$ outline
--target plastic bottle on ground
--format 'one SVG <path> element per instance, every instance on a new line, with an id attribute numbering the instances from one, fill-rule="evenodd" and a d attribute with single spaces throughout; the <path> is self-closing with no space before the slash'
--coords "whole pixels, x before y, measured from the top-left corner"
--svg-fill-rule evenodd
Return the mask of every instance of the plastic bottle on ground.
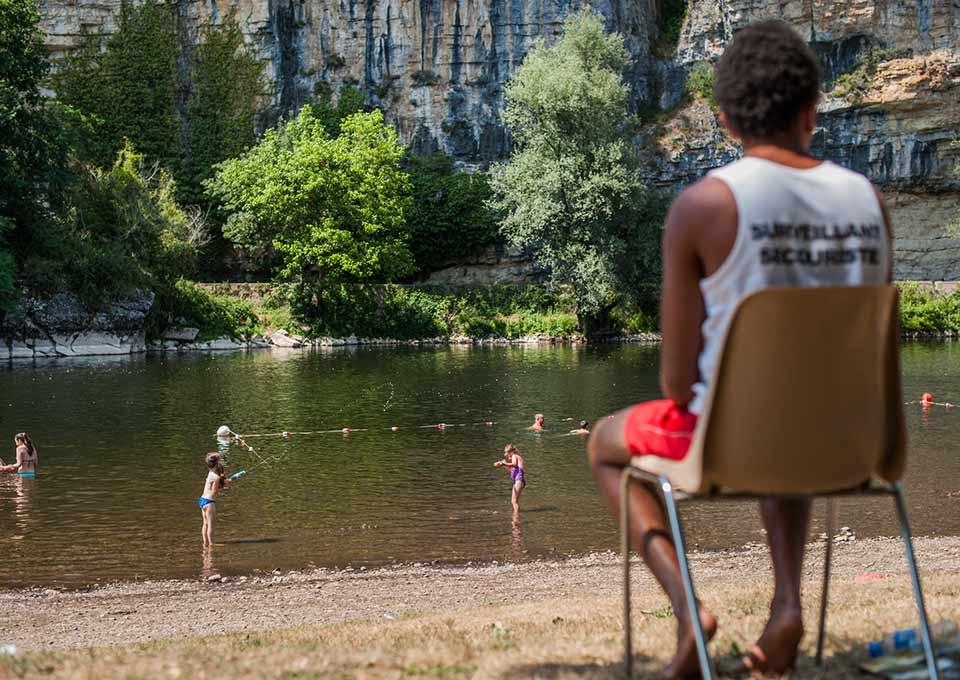
<path id="1" fill-rule="evenodd" d="M 868 643 L 868 652 L 871 659 L 892 654 L 899 654 L 922 651 L 922 638 L 919 628 L 912 628 L 895 631 L 884 636 L 881 641 Z M 957 635 L 958 631 L 958 625 L 955 621 L 946 620 L 930 625 L 930 632 L 934 642 Z"/>

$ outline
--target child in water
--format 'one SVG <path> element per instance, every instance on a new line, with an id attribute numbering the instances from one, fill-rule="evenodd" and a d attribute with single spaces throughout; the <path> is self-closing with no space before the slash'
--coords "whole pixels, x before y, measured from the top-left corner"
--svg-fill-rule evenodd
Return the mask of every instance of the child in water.
<path id="1" fill-rule="evenodd" d="M 205 481 L 203 493 L 199 500 L 199 506 L 202 516 L 202 531 L 203 547 L 211 547 L 214 543 L 214 538 L 216 515 L 216 498 L 220 490 L 231 484 L 233 480 L 226 476 L 220 453 L 213 452 L 206 455 L 206 462 L 208 473 Z"/>
<path id="2" fill-rule="evenodd" d="M 3 465 L 0 460 L 0 472 L 15 472 L 16 476 L 32 478 L 36 476 L 38 465 L 38 457 L 37 450 L 29 436 L 24 431 L 15 435 L 14 441 L 16 449 L 16 462 L 9 465 Z"/>
<path id="3" fill-rule="evenodd" d="M 504 459 L 495 462 L 493 466 L 500 467 L 506 467 L 510 469 L 510 477 L 512 485 L 512 496 L 511 500 L 514 512 L 519 512 L 519 497 L 526 485 L 525 476 L 525 463 L 524 459 L 513 444 L 508 444 L 504 450 Z"/>
<path id="4" fill-rule="evenodd" d="M 585 420 L 581 420 L 579 424 L 579 428 L 570 431 L 570 434 L 577 435 L 590 435 L 589 423 Z"/>

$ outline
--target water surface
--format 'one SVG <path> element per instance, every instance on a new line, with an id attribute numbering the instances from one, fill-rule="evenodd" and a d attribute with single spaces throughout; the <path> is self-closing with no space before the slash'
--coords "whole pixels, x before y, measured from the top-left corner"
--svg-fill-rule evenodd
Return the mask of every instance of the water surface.
<path id="1" fill-rule="evenodd" d="M 128 578 L 194 577 L 214 571 L 224 574 L 315 566 L 357 566 L 399 562 L 522 560 L 615 548 L 616 534 L 597 497 L 580 437 L 565 435 L 581 417 L 590 420 L 630 403 L 657 397 L 657 348 L 627 347 L 523 347 L 257 352 L 77 359 L 8 365 L 0 375 L 0 456 L 11 461 L 13 433 L 28 430 L 39 446 L 42 473 L 38 480 L 0 479 L 0 585 L 52 584 L 79 585 Z M 911 448 L 905 487 L 917 534 L 954 534 L 960 531 L 960 410 L 907 408 Z M 205 474 L 203 454 L 218 447 L 213 432 L 224 422 L 242 434 L 349 428 L 369 431 L 253 439 L 258 456 L 235 446 L 226 452 L 230 469 L 251 468 L 250 474 L 218 501 L 220 546 L 206 560 L 200 547 L 198 499 Z M 753 505 L 700 504 L 683 511 L 692 543 L 704 548 L 730 548 L 764 539 Z M 940 400 L 960 401 L 960 345 L 949 343 L 903 347 L 906 395 L 930 391 Z M 889 500 L 843 501 L 841 521 L 861 536 L 897 534 Z M 514 442 L 527 458 L 529 482 L 519 522 L 513 522 L 507 473 L 492 466 L 506 442 Z M 546 414 L 549 431 L 537 435 L 524 430 L 536 411 Z M 416 428 L 441 422 L 466 426 Z"/>

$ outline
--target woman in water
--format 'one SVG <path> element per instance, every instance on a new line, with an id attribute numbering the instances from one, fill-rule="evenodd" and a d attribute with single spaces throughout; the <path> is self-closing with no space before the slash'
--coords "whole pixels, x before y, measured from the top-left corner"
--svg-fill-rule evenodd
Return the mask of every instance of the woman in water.
<path id="1" fill-rule="evenodd" d="M 504 450 L 503 459 L 493 463 L 497 467 L 506 467 L 510 469 L 510 477 L 512 484 L 512 497 L 511 501 L 515 513 L 519 511 L 519 497 L 526 485 L 525 476 L 525 463 L 524 459 L 513 444 L 508 444 Z"/>
<path id="2" fill-rule="evenodd" d="M 214 536 L 216 516 L 216 498 L 220 490 L 230 484 L 232 480 L 226 476 L 220 453 L 213 452 L 206 455 L 206 462 L 208 473 L 205 482 L 203 493 L 199 500 L 199 506 L 202 516 L 202 531 L 203 547 L 211 547 L 214 543 Z"/>
<path id="3" fill-rule="evenodd" d="M 16 449 L 16 462 L 9 465 L 4 465 L 0 464 L 0 472 L 13 472 L 20 477 L 35 477 L 38 469 L 38 457 L 37 450 L 29 436 L 26 433 L 22 432 L 15 435 L 14 441 Z"/>
<path id="4" fill-rule="evenodd" d="M 581 420 L 578 429 L 571 430 L 569 434 L 578 435 L 590 435 L 589 422 L 585 420 Z"/>

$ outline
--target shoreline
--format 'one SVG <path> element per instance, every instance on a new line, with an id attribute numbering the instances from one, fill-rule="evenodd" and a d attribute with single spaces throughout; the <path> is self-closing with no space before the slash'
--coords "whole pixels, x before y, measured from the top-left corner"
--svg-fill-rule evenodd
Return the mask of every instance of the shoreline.
<path id="1" fill-rule="evenodd" d="M 174 353 L 265 350 L 357 348 L 362 347 L 392 348 L 409 347 L 464 347 L 582 345 L 634 344 L 655 345 L 661 342 L 660 333 L 647 333 L 588 341 L 582 337 L 526 336 L 518 338 L 472 338 L 460 336 L 400 340 L 385 338 L 358 338 L 354 336 L 343 338 L 313 338 L 276 332 L 268 336 L 260 336 L 246 341 L 225 336 L 210 341 L 152 340 L 100 335 L 92 345 L 77 344 L 75 340 L 62 345 L 52 342 L 34 345 L 26 345 L 18 341 L 0 340 L 0 359 L 13 363 L 43 359 L 63 359 L 105 356 L 131 356 Z"/>
<path id="2" fill-rule="evenodd" d="M 596 600 L 598 607 L 618 611 L 621 566 L 617 554 L 608 551 L 555 560 L 461 566 L 401 564 L 378 568 L 317 569 L 204 580 L 122 581 L 73 590 L 34 587 L 0 590 L 0 643 L 13 644 L 22 652 L 135 644 L 223 634 L 279 631 L 306 625 L 338 625 L 361 622 L 379 626 L 385 622 L 515 603 L 541 603 L 536 609 L 550 612 L 549 602 L 566 598 Z M 909 582 L 899 539 L 880 538 L 837 543 L 834 548 L 834 581 L 839 590 L 906 586 Z M 710 607 L 727 592 L 748 586 L 766 594 L 769 589 L 770 570 L 766 547 L 754 544 L 735 549 L 690 554 L 696 585 Z M 943 582 L 952 596 L 953 617 L 960 614 L 960 537 L 925 537 L 914 540 L 924 583 Z M 819 588 L 823 550 L 820 542 L 810 543 L 804 569 L 807 598 L 812 605 Z M 666 602 L 648 572 L 638 563 L 635 572 L 637 598 L 655 602 L 639 608 L 652 611 Z M 932 592 L 927 595 L 932 612 L 944 613 Z M 869 583 L 856 582 L 857 574 L 871 573 Z M 904 592 L 904 606 L 913 606 L 908 587 Z"/>

